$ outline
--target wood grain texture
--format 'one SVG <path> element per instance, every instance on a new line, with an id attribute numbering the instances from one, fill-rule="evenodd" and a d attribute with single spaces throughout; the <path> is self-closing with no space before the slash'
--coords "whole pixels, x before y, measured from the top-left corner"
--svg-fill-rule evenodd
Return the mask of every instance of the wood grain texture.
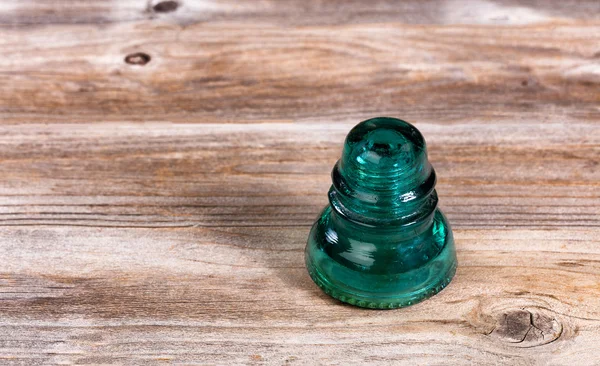
<path id="1" fill-rule="evenodd" d="M 176 5 L 152 1 L 26 1 L 0 4 L 0 363 L 4 365 L 158 365 L 162 364 L 375 365 L 596 365 L 600 363 L 600 129 L 600 22 L 597 1 L 515 1 L 391 2 L 178 1 Z M 331 168 L 340 155 L 344 136 L 356 122 L 377 115 L 393 115 L 414 122 L 427 139 L 430 159 L 437 172 L 440 203 L 454 228 L 460 269 L 452 283 L 437 296 L 407 309 L 376 311 L 348 307 L 328 297 L 312 283 L 303 265 L 303 251 L 310 226 L 327 199 Z"/>
<path id="2" fill-rule="evenodd" d="M 418 24 L 402 22 L 408 14 L 393 22 L 393 13 L 379 21 L 376 16 L 365 23 L 359 21 L 293 25 L 281 24 L 257 17 L 245 5 L 202 2 L 183 2 L 181 8 L 148 20 L 125 20 L 120 10 L 106 23 L 63 24 L 59 17 L 49 24 L 0 27 L 0 83 L 0 115 L 6 122 L 158 121 L 203 122 L 344 121 L 370 117 L 375 114 L 399 115 L 411 120 L 440 122 L 492 118 L 514 121 L 524 117 L 544 121 L 551 114 L 583 119 L 597 119 L 600 115 L 598 90 L 600 83 L 600 20 L 572 18 L 595 5 L 585 3 L 557 16 L 547 9 L 488 2 L 464 2 L 412 5 L 422 13 L 443 12 L 449 22 Z M 147 7 L 142 1 L 104 2 L 91 7 L 82 2 L 71 9 L 90 21 L 99 17 L 105 7 L 131 8 L 136 3 L 140 12 Z M 179 18 L 194 16 L 193 6 L 211 8 L 202 13 L 207 16 L 220 11 L 231 16 L 217 17 L 212 21 Z M 127 56 L 140 52 L 150 55 L 150 61 L 143 66 L 124 62 Z M 25 2 L 4 13 L 6 19 L 19 19 L 13 13 L 38 3 Z M 317 9 L 295 17 L 311 20 Z M 272 11 L 277 14 L 278 6 L 271 4 Z M 397 5 L 383 2 L 389 8 Z"/>

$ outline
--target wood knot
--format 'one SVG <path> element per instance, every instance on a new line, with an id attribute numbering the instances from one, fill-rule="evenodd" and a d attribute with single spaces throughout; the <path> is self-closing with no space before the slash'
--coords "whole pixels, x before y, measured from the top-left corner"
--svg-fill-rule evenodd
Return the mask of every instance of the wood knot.
<path id="1" fill-rule="evenodd" d="M 162 1 L 153 6 L 153 8 L 154 12 L 161 13 L 172 12 L 176 10 L 179 6 L 179 2 L 170 0 L 168 1 Z"/>
<path id="2" fill-rule="evenodd" d="M 526 87 L 535 88 L 539 88 L 540 86 L 539 82 L 533 77 L 529 77 L 527 78 L 522 80 L 521 82 L 521 86 Z"/>
<path id="3" fill-rule="evenodd" d="M 561 323 L 549 315 L 540 312 L 521 309 L 506 312 L 499 317 L 496 327 L 492 331 L 490 335 L 502 341 L 517 347 L 527 348 L 539 346 L 547 344 L 557 340 L 561 335 L 563 331 L 563 327 Z"/>
<path id="4" fill-rule="evenodd" d="M 124 60 L 127 64 L 136 65 L 141 65 L 141 66 L 145 65 L 149 62 L 150 62 L 151 58 L 148 54 L 140 52 L 136 53 L 133 53 L 126 56 Z"/>

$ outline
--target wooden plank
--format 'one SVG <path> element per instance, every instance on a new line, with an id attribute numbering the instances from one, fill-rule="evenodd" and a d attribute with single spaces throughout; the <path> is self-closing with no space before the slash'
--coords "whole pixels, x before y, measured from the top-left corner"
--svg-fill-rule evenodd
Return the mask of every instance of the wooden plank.
<path id="1" fill-rule="evenodd" d="M 357 121 L 376 114 L 397 115 L 413 121 L 442 122 L 497 119 L 513 121 L 523 118 L 557 122 L 565 116 L 590 121 L 598 118 L 600 70 L 598 40 L 600 21 L 575 19 L 565 22 L 552 20 L 507 26 L 445 24 L 415 25 L 398 22 L 293 26 L 275 25 L 250 18 L 180 24 L 161 19 L 101 24 L 52 24 L 41 27 L 2 28 L 0 42 L 0 118 L 7 122 L 172 121 L 201 123 L 287 121 Z M 146 58 L 135 57 L 142 52 Z"/>
<path id="2" fill-rule="evenodd" d="M 168 227 L 243 225 L 311 225 L 319 209 L 326 204 L 326 193 L 331 182 L 329 172 L 341 153 L 341 144 L 351 124 L 338 124 L 327 127 L 317 124 L 204 125 L 190 124 L 90 124 L 71 125 L 16 125 L 0 126 L 0 172 L 4 177 L 0 190 L 7 204 L 0 206 L 0 225 L 66 225 Z M 596 169 L 600 152 L 600 131 L 594 123 L 546 124 L 521 122 L 517 124 L 495 123 L 476 125 L 417 124 L 428 140 L 430 157 L 439 175 L 438 190 L 449 217 L 456 227 L 583 227 L 600 227 L 600 171 Z"/>
<path id="3" fill-rule="evenodd" d="M 277 365 L 288 360 L 300 363 L 363 363 L 384 364 L 391 361 L 410 361 L 419 364 L 449 362 L 460 364 L 562 364 L 568 361 L 583 364 L 596 364 L 599 314 L 597 230 L 548 231 L 544 230 L 456 230 L 460 265 L 456 279 L 441 294 L 421 304 L 399 311 L 368 311 L 342 305 L 327 297 L 310 281 L 302 264 L 302 249 L 308 228 L 247 229 L 242 233 L 220 229 L 213 232 L 202 229 L 169 230 L 38 227 L 34 228 L 2 228 L 0 234 L 10 275 L 3 275 L 2 286 L 0 349 L 7 362 L 97 364 L 132 362 L 272 363 Z M 529 338 L 519 326 L 502 331 L 507 317 L 518 318 L 523 311 L 550 318 L 537 324 L 546 334 L 533 333 Z M 540 240 L 523 245 L 523 237 Z"/>
<path id="4" fill-rule="evenodd" d="M 34 26 L 54 24 L 106 24 L 157 19 L 182 24 L 216 21 L 258 21 L 264 23 L 283 25 L 327 25 L 357 23 L 399 22 L 409 24 L 519 24 L 535 22 L 585 20 L 600 20 L 600 4 L 593 0 L 540 0 L 518 1 L 511 0 L 489 1 L 478 0 L 428 1 L 410 0 L 399 2 L 388 0 L 377 0 L 366 2 L 357 0 L 341 1 L 296 0 L 290 1 L 264 0 L 259 2 L 248 0 L 195 1 L 191 0 L 93 0 L 62 0 L 24 0 L 4 4 L 0 9 L 0 26 Z"/>

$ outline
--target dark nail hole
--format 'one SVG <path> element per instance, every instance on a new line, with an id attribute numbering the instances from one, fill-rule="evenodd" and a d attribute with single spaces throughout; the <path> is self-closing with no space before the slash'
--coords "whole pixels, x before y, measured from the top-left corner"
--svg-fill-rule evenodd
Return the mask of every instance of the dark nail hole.
<path id="1" fill-rule="evenodd" d="M 162 1 L 153 6 L 153 10 L 156 12 L 170 12 L 174 11 L 178 8 L 179 4 L 177 1 Z"/>
<path id="2" fill-rule="evenodd" d="M 527 86 L 528 85 L 528 81 L 527 80 L 523 80 L 521 83 L 522 86 Z"/>
<path id="3" fill-rule="evenodd" d="M 144 65 L 150 62 L 151 58 L 148 54 L 140 52 L 136 53 L 130 54 L 125 57 L 125 62 L 132 65 Z"/>

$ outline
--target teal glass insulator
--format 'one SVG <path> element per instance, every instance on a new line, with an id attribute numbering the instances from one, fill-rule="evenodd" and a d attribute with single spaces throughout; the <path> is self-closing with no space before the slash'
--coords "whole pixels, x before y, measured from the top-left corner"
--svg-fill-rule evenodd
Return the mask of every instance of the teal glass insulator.
<path id="1" fill-rule="evenodd" d="M 350 131 L 346 138 L 341 159 L 335 165 L 332 172 L 332 185 L 328 194 L 329 202 L 311 229 L 305 252 L 306 265 L 311 279 L 329 295 L 344 302 L 361 307 L 387 309 L 409 306 L 432 296 L 448 285 L 455 273 L 457 264 L 453 235 L 449 224 L 442 212 L 437 208 L 438 198 L 435 190 L 436 174 L 428 160 L 424 138 L 413 125 L 395 118 L 380 117 L 361 122 Z"/>

